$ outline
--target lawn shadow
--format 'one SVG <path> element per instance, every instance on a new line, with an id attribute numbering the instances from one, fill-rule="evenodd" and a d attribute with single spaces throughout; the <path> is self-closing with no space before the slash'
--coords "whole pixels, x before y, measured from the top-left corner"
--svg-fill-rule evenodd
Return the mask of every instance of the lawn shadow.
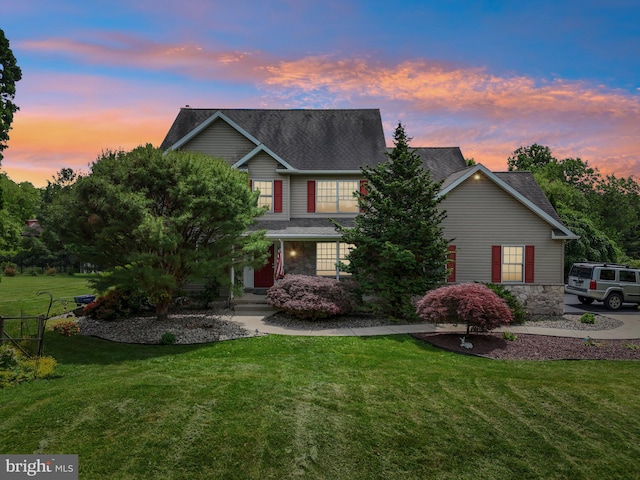
<path id="1" fill-rule="evenodd" d="M 218 342 L 184 345 L 160 345 L 120 343 L 99 338 L 80 335 L 65 337 L 53 332 L 45 332 L 44 354 L 52 356 L 61 364 L 91 365 L 109 365 L 132 361 L 145 360 L 158 357 L 179 355 L 189 353 L 216 345 L 224 342 Z M 225 340 L 229 342 L 234 340 Z"/>

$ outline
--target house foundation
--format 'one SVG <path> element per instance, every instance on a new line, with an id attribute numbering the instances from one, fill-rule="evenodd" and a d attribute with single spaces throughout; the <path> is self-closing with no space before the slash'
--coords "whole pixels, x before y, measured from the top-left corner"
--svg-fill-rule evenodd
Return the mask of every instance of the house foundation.
<path id="1" fill-rule="evenodd" d="M 541 285 L 531 284 L 509 285 L 502 284 L 507 289 L 520 301 L 530 318 L 534 319 L 538 317 L 558 316 L 562 316 L 564 312 L 564 285 Z"/>

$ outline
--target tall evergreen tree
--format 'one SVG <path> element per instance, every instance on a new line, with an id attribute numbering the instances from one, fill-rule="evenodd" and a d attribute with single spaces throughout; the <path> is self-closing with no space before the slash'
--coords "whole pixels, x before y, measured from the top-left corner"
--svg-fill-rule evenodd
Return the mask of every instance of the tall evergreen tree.
<path id="1" fill-rule="evenodd" d="M 403 125 L 399 124 L 394 133 L 394 149 L 388 154 L 388 161 L 373 167 L 365 167 L 360 170 L 367 181 L 367 193 L 357 193 L 361 213 L 355 218 L 355 227 L 349 228 L 336 224 L 337 229 L 343 236 L 343 241 L 355 246 L 347 256 L 348 263 L 341 267 L 354 276 L 364 294 L 372 294 L 381 300 L 380 307 L 383 312 L 394 316 L 409 317 L 416 316 L 412 299 L 443 283 L 446 277 L 446 258 L 448 243 L 443 237 L 442 221 L 447 214 L 437 207 L 443 198 L 439 196 L 441 183 L 432 181 L 430 172 L 422 167 L 422 160 L 415 150 L 410 149 Z"/>

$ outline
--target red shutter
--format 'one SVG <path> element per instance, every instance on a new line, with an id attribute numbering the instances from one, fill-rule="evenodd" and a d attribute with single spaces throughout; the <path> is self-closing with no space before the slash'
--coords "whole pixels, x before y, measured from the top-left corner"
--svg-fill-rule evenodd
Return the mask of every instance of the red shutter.
<path id="1" fill-rule="evenodd" d="M 502 250 L 500 245 L 493 245 L 492 248 L 492 258 L 491 262 L 492 266 L 491 273 L 491 279 L 492 283 L 501 283 L 502 257 Z"/>
<path id="2" fill-rule="evenodd" d="M 252 185 L 252 181 L 251 178 L 249 183 L 250 187 L 250 190 L 253 191 Z"/>
<path id="3" fill-rule="evenodd" d="M 359 188 L 360 193 L 362 196 L 366 196 L 367 194 L 367 181 L 365 180 L 360 180 L 360 190 Z M 361 214 L 363 211 L 363 210 L 361 207 L 360 210 Z"/>
<path id="4" fill-rule="evenodd" d="M 455 245 L 449 245 L 448 248 L 447 263 L 447 267 L 450 271 L 450 272 L 447 278 L 447 282 L 456 282 L 456 249 Z"/>
<path id="5" fill-rule="evenodd" d="M 314 179 L 307 182 L 307 212 L 315 212 L 316 208 L 316 201 L 315 195 L 316 187 Z"/>
<path id="6" fill-rule="evenodd" d="M 535 246 L 529 245 L 525 247 L 525 283 L 534 283 L 534 275 L 535 253 Z"/>
<path id="7" fill-rule="evenodd" d="M 282 203 L 283 197 L 282 186 L 283 188 L 282 180 L 274 180 L 274 213 L 282 213 Z"/>

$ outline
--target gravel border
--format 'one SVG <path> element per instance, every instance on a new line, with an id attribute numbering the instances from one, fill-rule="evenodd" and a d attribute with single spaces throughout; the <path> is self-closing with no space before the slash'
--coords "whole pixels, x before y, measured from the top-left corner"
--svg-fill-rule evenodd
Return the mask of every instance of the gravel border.
<path id="1" fill-rule="evenodd" d="M 233 312 L 229 310 L 209 310 L 205 311 L 188 311 L 171 314 L 167 320 L 159 321 L 154 316 L 140 317 L 110 321 L 102 321 L 80 316 L 77 320 L 82 335 L 92 336 L 120 343 L 143 344 L 159 344 L 163 334 L 168 333 L 175 335 L 175 344 L 201 344 L 234 339 L 268 335 L 257 331 L 249 331 L 233 321 Z M 384 317 L 367 314 L 355 314 L 322 320 L 301 320 L 277 312 L 263 319 L 265 324 L 286 328 L 301 329 L 312 327 L 317 330 L 343 328 L 360 328 L 389 325 L 400 325 L 401 323 Z M 564 317 L 527 322 L 524 326 L 566 329 L 572 330 L 593 331 L 614 329 L 622 325 L 621 321 L 608 317 L 597 315 L 595 324 L 581 323 L 579 315 L 564 315 Z"/>
<path id="2" fill-rule="evenodd" d="M 580 321 L 581 315 L 573 314 L 567 314 L 560 318 L 539 320 L 535 320 L 526 322 L 525 326 L 535 327 L 554 328 L 574 330 L 589 331 L 611 330 L 622 326 L 625 322 L 613 318 L 601 315 L 595 315 L 595 323 L 593 324 L 583 323 Z"/>
<path id="3" fill-rule="evenodd" d="M 110 321 L 103 321 L 80 316 L 77 320 L 82 335 L 93 336 L 120 343 L 145 344 L 161 344 L 160 340 L 163 334 L 168 333 L 175 335 L 175 344 L 199 344 L 267 335 L 256 331 L 251 331 L 241 327 L 237 322 L 231 321 L 231 312 L 200 311 L 202 312 L 182 312 L 178 314 L 171 314 L 167 320 L 159 321 L 155 316 L 133 318 Z"/>

